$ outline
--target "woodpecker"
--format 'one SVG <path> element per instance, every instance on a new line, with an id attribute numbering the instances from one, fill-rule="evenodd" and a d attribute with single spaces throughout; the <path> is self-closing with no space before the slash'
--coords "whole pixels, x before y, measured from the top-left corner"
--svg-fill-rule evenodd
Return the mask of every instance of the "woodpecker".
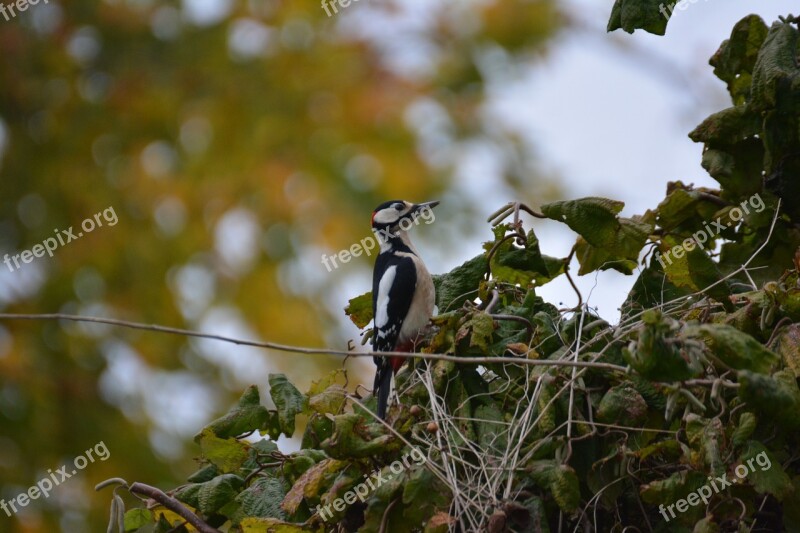
<path id="1" fill-rule="evenodd" d="M 435 292 L 431 276 L 410 240 L 407 231 L 423 215 L 432 214 L 429 210 L 438 205 L 438 201 L 416 204 L 400 200 L 394 200 L 380 204 L 372 213 L 372 228 L 380 244 L 380 252 L 377 256 L 373 274 L 373 310 L 374 322 L 373 351 L 412 351 L 416 340 L 428 324 L 434 309 Z M 377 415 L 385 419 L 392 376 L 403 364 L 403 358 L 374 356 L 374 361 L 377 367 L 373 391 L 378 400 Z"/>

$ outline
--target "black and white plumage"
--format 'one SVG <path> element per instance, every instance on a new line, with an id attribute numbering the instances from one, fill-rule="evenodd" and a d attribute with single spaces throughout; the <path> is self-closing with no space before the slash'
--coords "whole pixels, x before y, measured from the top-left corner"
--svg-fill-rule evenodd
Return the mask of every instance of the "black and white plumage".
<path id="1" fill-rule="evenodd" d="M 374 211 L 372 217 L 372 228 L 379 240 L 381 250 L 376 260 L 373 276 L 373 310 L 374 322 L 373 351 L 411 351 L 415 341 L 428 324 L 433 312 L 435 295 L 432 279 L 428 271 L 410 240 L 407 231 L 421 214 L 435 206 L 440 202 L 417 204 L 396 200 L 380 204 Z M 402 358 L 390 358 L 375 356 L 374 360 L 377 367 L 373 393 L 378 399 L 378 416 L 385 418 L 392 376 L 404 362 Z"/>

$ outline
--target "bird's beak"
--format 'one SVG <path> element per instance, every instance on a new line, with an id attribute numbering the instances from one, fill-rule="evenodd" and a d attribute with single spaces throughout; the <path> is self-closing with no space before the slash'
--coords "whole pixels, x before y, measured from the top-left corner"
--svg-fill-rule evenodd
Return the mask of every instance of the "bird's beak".
<path id="1" fill-rule="evenodd" d="M 436 206 L 441 202 L 439 201 L 429 201 L 431 202 L 427 202 L 415 205 L 413 210 L 416 212 L 416 211 L 420 211 L 424 209 L 428 209 L 432 208 Z"/>

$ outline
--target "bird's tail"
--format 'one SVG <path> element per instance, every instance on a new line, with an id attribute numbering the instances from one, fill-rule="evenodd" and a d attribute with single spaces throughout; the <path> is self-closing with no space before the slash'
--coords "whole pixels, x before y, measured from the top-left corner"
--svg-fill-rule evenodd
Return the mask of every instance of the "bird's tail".
<path id="1" fill-rule="evenodd" d="M 377 407 L 377 415 L 385 421 L 392 376 L 393 374 L 393 369 L 389 362 L 384 360 L 382 364 L 377 368 L 373 391 L 373 395 L 377 397 L 378 402 Z"/>

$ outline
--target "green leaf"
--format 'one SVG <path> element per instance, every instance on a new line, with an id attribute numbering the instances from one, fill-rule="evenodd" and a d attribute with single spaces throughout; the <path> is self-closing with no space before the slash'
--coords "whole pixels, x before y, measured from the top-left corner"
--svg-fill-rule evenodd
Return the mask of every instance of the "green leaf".
<path id="1" fill-rule="evenodd" d="M 254 431 L 263 427 L 269 416 L 268 410 L 260 404 L 260 398 L 258 389 L 255 385 L 251 385 L 244 391 L 237 404 L 226 415 L 213 421 L 204 428 L 212 431 L 214 435 L 222 438 L 233 437 Z M 198 443 L 203 432 L 195 436 L 194 440 Z"/>
<path id="2" fill-rule="evenodd" d="M 474 313 L 469 322 L 471 327 L 470 347 L 480 348 L 483 352 L 487 352 L 489 344 L 492 340 L 494 329 L 494 319 L 487 313 L 479 311 Z"/>
<path id="3" fill-rule="evenodd" d="M 293 485 L 302 475 L 316 464 L 329 458 L 324 451 L 315 449 L 302 449 L 290 455 L 283 463 L 283 473 L 285 478 Z"/>
<path id="4" fill-rule="evenodd" d="M 701 162 L 702 167 L 724 188 L 727 193 L 736 198 L 746 197 L 762 191 L 762 180 L 758 178 L 762 170 L 762 163 L 764 156 L 763 142 L 758 138 L 754 137 L 729 145 L 725 145 L 718 148 L 707 148 L 703 154 Z"/>
<path id="5" fill-rule="evenodd" d="M 347 463 L 334 459 L 324 459 L 305 471 L 295 482 L 283 499 L 280 505 L 283 510 L 292 515 L 297 513 L 299 507 L 305 498 L 312 499 L 317 499 L 321 496 L 320 492 L 323 484 L 327 478 L 331 480 L 336 476 L 332 476 L 347 466 Z"/>
<path id="6" fill-rule="evenodd" d="M 672 320 L 664 316 L 659 312 L 650 310 L 644 312 L 642 316 L 642 324 L 637 333 L 637 340 L 622 350 L 623 356 L 633 369 L 645 378 L 656 381 L 682 381 L 688 379 L 701 372 L 702 368 L 695 365 L 690 365 L 675 340 L 675 336 L 677 327 Z"/>
<path id="7" fill-rule="evenodd" d="M 642 500 L 651 505 L 668 504 L 674 503 L 678 500 L 686 497 L 689 493 L 694 492 L 708 481 L 706 477 L 703 473 L 695 471 L 683 470 L 673 474 L 669 477 L 665 479 L 655 481 L 645 484 L 640 487 L 640 493 Z"/>
<path id="8" fill-rule="evenodd" d="M 710 64 L 714 67 L 714 72 L 716 76 L 727 83 L 729 93 L 737 105 L 744 103 L 749 96 L 752 79 L 752 74 L 759 51 L 767 35 L 768 29 L 766 25 L 758 15 L 749 15 L 738 22 L 733 28 L 730 38 L 722 43 L 719 49 L 710 60 Z"/>
<path id="9" fill-rule="evenodd" d="M 224 473 L 234 472 L 240 468 L 243 463 L 248 457 L 248 451 L 249 445 L 245 443 L 232 438 L 223 439 L 216 436 L 210 428 L 206 428 L 200 434 L 199 443 L 203 457 L 220 469 Z"/>
<path id="10" fill-rule="evenodd" d="M 550 491 L 559 508 L 566 513 L 571 514 L 576 511 L 580 502 L 580 490 L 578 478 L 574 470 L 568 465 L 564 465 L 552 460 L 540 460 L 530 462 L 529 469 L 532 480 L 538 485 Z"/>
<path id="11" fill-rule="evenodd" d="M 751 336 L 727 324 L 712 323 L 698 326 L 688 326 L 685 330 L 686 336 L 703 336 L 706 343 L 714 355 L 718 357 L 724 364 L 736 370 L 750 370 L 757 373 L 768 374 L 776 366 L 780 359 L 776 354 L 765 347 Z"/>
<path id="12" fill-rule="evenodd" d="M 354 298 L 350 299 L 344 311 L 358 328 L 361 329 L 367 326 L 373 318 L 373 311 L 372 292 L 370 291 Z"/>
<path id="13" fill-rule="evenodd" d="M 780 355 L 783 364 L 793 372 L 796 378 L 800 378 L 800 324 L 795 323 L 782 327 L 776 336 L 775 343 L 775 352 Z"/>
<path id="14" fill-rule="evenodd" d="M 324 391 L 309 398 L 309 407 L 314 411 L 323 414 L 327 413 L 334 414 L 338 414 L 345 402 L 347 393 L 346 389 L 338 385 L 332 385 Z"/>
<path id="15" fill-rule="evenodd" d="M 767 418 L 773 420 L 779 420 L 783 429 L 791 430 L 800 427 L 800 391 L 793 373 L 787 370 L 777 372 L 772 376 L 768 376 L 744 370 L 738 372 L 738 380 L 740 384 L 739 393 L 741 399 L 751 405 Z"/>
<path id="16" fill-rule="evenodd" d="M 750 441 L 740 460 L 741 465 L 748 469 L 747 480 L 753 485 L 759 494 L 771 494 L 781 501 L 794 489 L 791 480 L 782 467 L 780 463 L 774 456 L 762 443 L 755 441 Z"/>
<path id="17" fill-rule="evenodd" d="M 154 523 L 154 518 L 152 512 L 146 509 L 136 508 L 138 509 L 132 509 L 127 511 L 124 516 L 124 527 L 126 532 L 139 530 L 138 529 Z"/>
<path id="18" fill-rule="evenodd" d="M 257 518 L 253 517 L 244 519 L 241 523 L 242 533 L 305 533 L 315 531 L 315 529 L 308 529 L 300 525 L 284 522 L 278 519 L 272 518 Z"/>
<path id="19" fill-rule="evenodd" d="M 507 446 L 507 426 L 504 422 L 504 416 L 501 410 L 493 403 L 484 403 L 475 408 L 475 428 L 478 438 L 478 442 L 481 448 L 487 450 L 504 451 Z"/>
<path id="20" fill-rule="evenodd" d="M 596 413 L 598 421 L 610 424 L 617 424 L 625 426 L 636 427 L 644 421 L 647 415 L 648 408 L 644 399 L 639 393 L 631 382 L 625 382 L 608 390 L 601 400 Z"/>
<path id="21" fill-rule="evenodd" d="M 332 435 L 334 426 L 332 421 L 325 415 L 314 413 L 310 418 L 306 426 L 302 440 L 301 449 L 318 448 L 323 441 Z"/>
<path id="22" fill-rule="evenodd" d="M 597 247 L 610 246 L 615 243 L 617 234 L 620 225 L 617 216 L 624 206 L 623 202 L 597 197 L 587 197 L 582 199 L 549 203 L 541 206 L 542 213 L 548 218 L 565 223 L 574 231 L 580 235 L 590 244 Z"/>
<path id="23" fill-rule="evenodd" d="M 270 388 L 270 395 L 277 408 L 278 416 L 282 433 L 288 437 L 293 436 L 295 429 L 295 420 L 296 416 L 304 411 L 308 405 L 308 398 L 303 394 L 293 385 L 289 382 L 284 374 L 270 374 L 268 377 Z"/>
<path id="24" fill-rule="evenodd" d="M 495 280 L 512 284 L 526 286 L 532 283 L 538 286 L 544 285 L 559 275 L 564 272 L 565 265 L 564 260 L 542 255 L 539 248 L 539 242 L 532 229 L 526 236 L 526 242 L 523 248 L 517 247 L 514 243 L 515 239 L 509 239 L 498 245 L 490 263 L 492 275 Z M 497 236 L 495 243 L 486 243 L 485 247 L 488 251 L 505 236 L 505 232 L 511 229 L 506 225 L 495 228 Z"/>
<path id="25" fill-rule="evenodd" d="M 651 224 L 642 223 L 634 219 L 620 218 L 619 223 L 619 230 L 616 235 L 615 242 L 611 245 L 600 247 L 592 246 L 580 236 L 576 243 L 576 256 L 580 264 L 579 275 L 584 275 L 599 270 L 613 269 L 627 275 L 631 275 L 637 267 L 639 254 L 653 228 Z"/>
<path id="26" fill-rule="evenodd" d="M 752 102 L 756 110 L 761 110 L 775 107 L 777 103 L 778 84 L 789 81 L 797 77 L 800 68 L 796 62 L 798 31 L 791 23 L 774 23 L 763 42 L 753 69 Z"/>
<path id="27" fill-rule="evenodd" d="M 678 287 L 688 289 L 694 292 L 704 292 L 725 306 L 726 310 L 733 311 L 733 306 L 729 299 L 730 291 L 726 281 L 719 282 L 723 277 L 716 263 L 702 250 L 694 245 L 694 241 L 688 239 L 681 241 L 672 236 L 667 236 L 662 239 L 661 250 L 658 260 L 671 283 Z"/>
<path id="28" fill-rule="evenodd" d="M 555 470 L 551 488 L 552 493 L 555 500 L 561 510 L 568 514 L 572 514 L 577 511 L 580 500 L 580 490 L 579 481 L 575 471 L 568 465 L 561 465 Z"/>
<path id="29" fill-rule="evenodd" d="M 368 532 L 384 530 L 384 533 L 410 533 L 412 529 L 411 525 L 404 521 L 403 516 L 404 510 L 403 505 L 395 504 L 389 509 L 390 503 L 401 495 L 397 494 L 403 490 L 402 477 L 393 475 L 387 466 L 382 469 L 381 475 L 385 481 L 377 487 L 366 500 L 367 508 L 364 514 L 364 523 L 359 531 Z"/>
<path id="30" fill-rule="evenodd" d="M 312 382 L 307 393 L 308 398 L 309 397 L 323 392 L 338 381 L 342 380 L 343 381 L 347 379 L 343 368 L 339 368 L 332 371 L 324 377 Z"/>
<path id="31" fill-rule="evenodd" d="M 782 504 L 784 511 L 784 523 L 787 533 L 800 533 L 800 476 L 795 475 L 792 479 L 794 490 L 784 500 Z"/>
<path id="32" fill-rule="evenodd" d="M 408 524 L 420 526 L 434 514 L 437 509 L 448 509 L 450 501 L 450 490 L 424 466 L 416 466 L 406 473 L 407 480 L 404 485 L 402 501 L 405 507 L 404 517 Z"/>
<path id="33" fill-rule="evenodd" d="M 575 246 L 576 256 L 580 266 L 578 273 L 580 276 L 599 270 L 604 270 L 613 269 L 624 274 L 628 275 L 633 273 L 637 266 L 637 259 L 628 259 L 616 257 L 610 249 L 594 247 L 586 242 L 582 237 L 578 237 Z"/>
<path id="34" fill-rule="evenodd" d="M 224 474 L 204 483 L 187 485 L 177 491 L 175 497 L 185 503 L 198 509 L 202 513 L 207 516 L 215 513 L 235 498 L 245 483 L 242 478 L 233 474 Z"/>
<path id="35" fill-rule="evenodd" d="M 439 512 L 432 516 L 427 522 L 423 533 L 448 533 L 457 522 L 455 519 L 445 512 Z"/>
<path id="36" fill-rule="evenodd" d="M 716 145 L 731 145 L 745 140 L 761 131 L 761 124 L 760 117 L 746 106 L 742 105 L 725 109 L 709 116 L 688 135 L 693 141 Z"/>
<path id="37" fill-rule="evenodd" d="M 687 289 L 677 287 L 669 281 L 656 258 L 652 256 L 648 268 L 643 269 L 631 289 L 622 307 L 622 316 L 628 316 L 652 307 L 663 302 L 670 301 L 690 293 Z"/>
<path id="38" fill-rule="evenodd" d="M 739 418 L 738 424 L 732 434 L 731 439 L 734 446 L 741 446 L 748 440 L 753 433 L 757 425 L 757 418 L 754 413 L 748 412 L 743 412 Z"/>
<path id="39" fill-rule="evenodd" d="M 691 533 L 720 533 L 720 527 L 715 523 L 713 519 L 713 515 L 707 515 L 706 517 L 696 523 Z"/>
<path id="40" fill-rule="evenodd" d="M 209 480 L 221 474 L 221 472 L 217 466 L 213 464 L 208 464 L 195 472 L 187 478 L 187 481 L 194 483 L 201 483 Z"/>
<path id="41" fill-rule="evenodd" d="M 478 294 L 478 288 L 487 271 L 487 261 L 485 255 L 481 254 L 469 260 L 445 274 L 432 276 L 436 293 L 436 301 L 440 313 L 459 308 L 465 301 L 474 299 Z"/>
<path id="42" fill-rule="evenodd" d="M 665 35 L 667 24 L 672 13 L 661 0 L 616 0 L 611 13 L 607 28 L 609 32 L 620 29 L 632 34 L 636 29 L 642 29 L 650 33 L 658 35 Z"/>
<path id="43" fill-rule="evenodd" d="M 648 236 L 654 229 L 653 225 L 641 217 L 627 218 L 618 218 L 617 215 L 621 210 L 625 203 L 600 198 L 591 197 L 577 200 L 557 202 L 542 206 L 542 212 L 549 218 L 563 222 L 580 235 L 575 246 L 576 256 L 581 266 L 578 274 L 582 275 L 598 270 L 614 269 L 626 274 L 631 274 L 636 267 L 639 254 Z"/>
<path id="44" fill-rule="evenodd" d="M 666 197 L 657 207 L 657 221 L 659 226 L 665 231 L 669 231 L 677 227 L 687 220 L 695 216 L 696 212 L 695 206 L 701 199 L 699 192 L 684 187 L 682 183 L 678 182 L 679 186 L 673 186 Z"/>
<path id="45" fill-rule="evenodd" d="M 383 428 L 376 426 L 368 426 L 365 419 L 362 415 L 354 413 L 348 413 L 333 417 L 334 425 L 333 435 L 321 443 L 320 447 L 332 457 L 340 459 L 344 459 L 370 457 L 390 450 L 389 443 L 399 449 L 399 444 L 393 436 L 383 433 Z"/>
<path id="46" fill-rule="evenodd" d="M 326 414 L 324 413 L 338 414 L 346 399 L 347 390 L 336 381 L 340 381 L 344 382 L 345 374 L 343 369 L 336 369 L 323 378 L 312 383 L 307 394 L 309 408 L 317 413 Z"/>
<path id="47" fill-rule="evenodd" d="M 251 485 L 237 495 L 235 501 L 240 505 L 232 517 L 232 522 L 237 523 L 248 517 L 274 518 L 284 520 L 288 517 L 279 504 L 286 495 L 288 488 L 286 482 L 280 478 L 269 476 L 258 476 Z"/>
<path id="48" fill-rule="evenodd" d="M 664 440 L 644 447 L 635 452 L 638 457 L 643 461 L 651 457 L 665 458 L 667 460 L 676 460 L 680 457 L 682 452 L 680 443 L 675 440 Z M 601 486 L 597 488 L 603 488 Z"/>
<path id="49" fill-rule="evenodd" d="M 539 422 L 538 428 L 541 434 L 548 434 L 555 429 L 556 421 L 556 403 L 551 403 L 555 390 L 553 382 L 545 382 L 540 391 L 537 401 L 537 415 Z"/>
<path id="50" fill-rule="evenodd" d="M 714 475 L 721 475 L 724 471 L 724 465 L 721 456 L 721 446 L 724 441 L 724 432 L 722 423 L 719 418 L 707 419 L 691 413 L 685 416 L 686 424 L 686 431 L 689 442 L 694 450 L 699 450 L 703 460 L 703 464 L 709 468 Z"/>

